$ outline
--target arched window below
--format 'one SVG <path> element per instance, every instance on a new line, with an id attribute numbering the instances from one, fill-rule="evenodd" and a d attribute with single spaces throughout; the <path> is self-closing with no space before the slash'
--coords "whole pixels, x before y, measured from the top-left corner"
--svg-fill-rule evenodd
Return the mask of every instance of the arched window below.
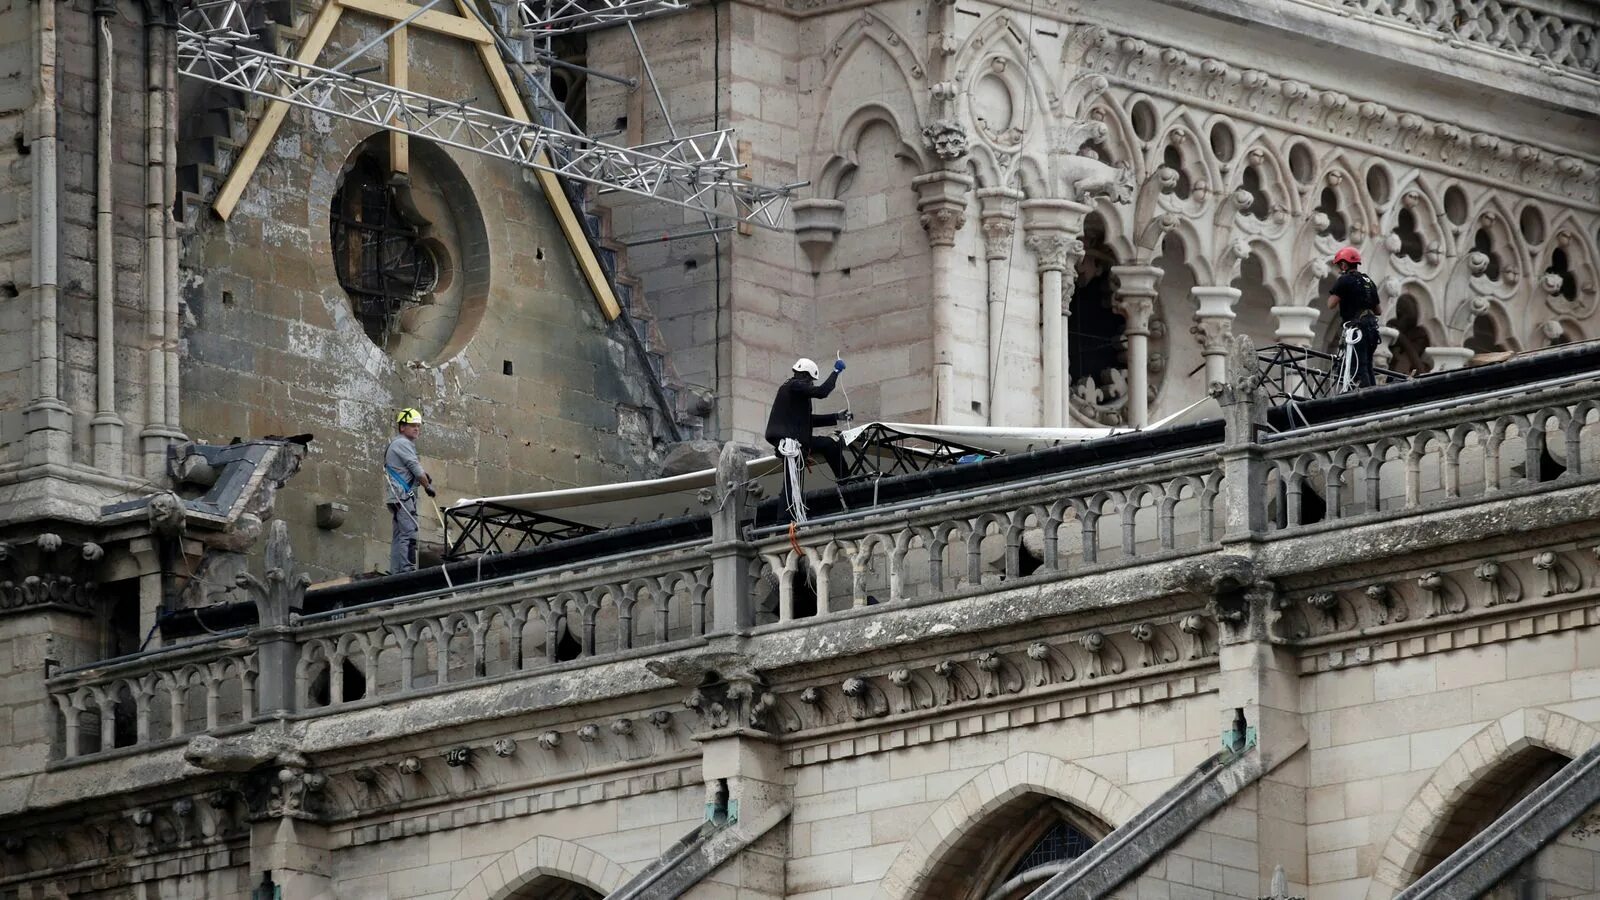
<path id="1" fill-rule="evenodd" d="M 991 814 L 959 842 L 942 861 L 921 898 L 929 900 L 1021 900 L 1093 846 L 1110 828 L 1071 804 L 1042 794 L 1027 794 Z"/>
<path id="2" fill-rule="evenodd" d="M 506 900 L 602 900 L 602 894 L 584 885 L 551 875 L 542 875 L 509 896 Z"/>

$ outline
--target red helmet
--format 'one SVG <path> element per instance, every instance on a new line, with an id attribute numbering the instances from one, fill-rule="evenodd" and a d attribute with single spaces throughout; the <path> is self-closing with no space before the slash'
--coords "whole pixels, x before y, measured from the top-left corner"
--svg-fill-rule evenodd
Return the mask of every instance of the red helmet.
<path id="1" fill-rule="evenodd" d="M 1343 262 L 1358 266 L 1361 262 L 1361 256 L 1358 250 L 1352 246 L 1346 246 L 1337 251 L 1333 260 L 1335 264 Z"/>

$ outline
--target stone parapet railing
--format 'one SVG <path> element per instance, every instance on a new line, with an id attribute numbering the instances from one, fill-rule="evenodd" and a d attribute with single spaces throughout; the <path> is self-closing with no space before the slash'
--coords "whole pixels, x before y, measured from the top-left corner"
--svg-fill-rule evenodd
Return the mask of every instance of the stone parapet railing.
<path id="1" fill-rule="evenodd" d="M 1538 501 L 1542 493 L 1591 484 L 1600 468 L 1600 371 L 1579 371 L 1549 381 L 1430 401 L 1428 382 L 1387 393 L 1389 409 L 1273 432 L 1263 397 L 1225 392 L 1226 426 L 1166 450 L 1096 459 L 1089 453 L 1042 455 L 987 471 L 1020 473 L 1000 482 L 976 480 L 958 493 L 927 493 L 769 533 L 751 532 L 742 465 L 720 473 L 710 537 L 305 616 L 290 615 L 287 550 L 262 587 L 262 625 L 200 642 L 59 672 L 46 683 L 56 715 L 56 765 L 174 746 L 196 735 L 247 730 L 259 721 L 319 717 L 496 682 L 563 672 L 609 661 L 668 656 L 705 643 L 710 635 L 828 628 L 837 616 L 873 616 L 871 609 L 927 608 L 1026 585 L 1048 585 L 1166 561 L 1236 556 L 1240 545 L 1319 539 L 1331 529 L 1379 526 L 1436 511 Z M 1168 656 L 1150 651 L 1167 628 L 1174 648 L 1203 634 L 1202 626 L 1177 619 L 1141 623 L 1123 652 L 1163 664 Z M 1046 647 L 1018 662 L 1095 671 L 1103 633 L 1081 660 Z M 1340 602 L 1319 596 L 1307 621 L 1336 623 Z M 1296 627 L 1307 640 L 1322 628 Z"/>
<path id="2" fill-rule="evenodd" d="M 759 572 L 777 590 L 776 620 L 781 623 L 796 620 L 796 593 L 803 590 L 815 594 L 805 606 L 821 617 L 836 606 L 855 607 L 976 592 L 1025 576 L 1060 576 L 1216 546 L 1221 533 L 1216 521 L 1216 500 L 1222 488 L 1222 471 L 1214 448 L 1201 448 L 1160 463 L 1119 465 L 1072 476 L 1035 479 L 1033 484 L 1011 484 L 970 497 L 932 502 L 898 512 L 874 512 L 805 530 L 803 538 L 780 534 L 758 542 Z"/>
<path id="3" fill-rule="evenodd" d="M 1340 523 L 1411 514 L 1424 509 L 1497 500 L 1556 482 L 1567 484 L 1594 480 L 1600 472 L 1600 402 L 1592 381 L 1582 380 L 1537 390 L 1515 390 L 1498 397 L 1477 399 L 1467 406 L 1437 406 L 1403 414 L 1384 414 L 1331 427 L 1271 436 L 1264 440 L 1261 489 L 1269 510 L 1268 529 L 1285 532 L 1323 522 Z"/>
<path id="4" fill-rule="evenodd" d="M 153 748 L 181 743 L 198 734 L 214 734 L 248 728 L 256 713 L 257 654 L 247 635 L 241 633 L 221 639 L 176 646 L 140 656 L 102 663 L 55 677 L 48 684 L 59 720 L 60 756 L 69 758 L 135 746 Z"/>
<path id="5" fill-rule="evenodd" d="M 1447 41 L 1491 49 L 1538 64 L 1571 69 L 1589 76 L 1600 74 L 1600 14 L 1583 15 L 1580 9 L 1560 10 L 1558 4 L 1501 0 L 1310 0 L 1317 5 L 1335 7 L 1390 24 L 1397 24 Z"/>

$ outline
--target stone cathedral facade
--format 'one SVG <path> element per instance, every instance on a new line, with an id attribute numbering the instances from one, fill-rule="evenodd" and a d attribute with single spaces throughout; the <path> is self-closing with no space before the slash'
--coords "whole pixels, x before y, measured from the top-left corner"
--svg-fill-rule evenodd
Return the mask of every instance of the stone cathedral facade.
<path id="1" fill-rule="evenodd" d="M 260 21 L 289 52 L 316 45 L 431 95 L 527 117 L 522 77 L 541 78 L 573 117 L 627 145 L 731 125 L 755 180 L 798 187 L 790 231 L 727 227 L 632 196 L 571 190 L 513 164 L 210 88 L 179 75 L 167 3 L 15 1 L 0 7 L 0 753 L 0 898 L 427 898 L 431 900 L 1208 898 L 1583 897 L 1600 893 L 1600 377 L 1600 104 L 1600 7 L 1585 0 L 717 1 L 638 22 L 643 67 L 626 28 L 600 29 L 554 45 L 566 66 L 526 67 L 457 8 L 366 0 L 261 4 Z M 758 528 L 745 460 L 794 357 L 848 360 L 839 403 L 863 419 L 993 426 L 1146 425 L 1210 400 L 1203 422 L 886 485 L 883 504 L 792 532 Z M 454 565 L 446 583 L 369 577 L 387 556 L 377 457 L 402 406 L 424 410 L 423 458 L 450 500 L 651 477 L 679 441 L 719 440 L 718 477 L 685 531 L 649 524 L 563 546 Z M 1356 246 L 1384 299 L 1381 365 L 1414 381 L 1284 415 L 1250 344 L 1333 348 L 1329 258 Z M 619 70 L 637 85 L 583 75 L 583 66 Z"/>

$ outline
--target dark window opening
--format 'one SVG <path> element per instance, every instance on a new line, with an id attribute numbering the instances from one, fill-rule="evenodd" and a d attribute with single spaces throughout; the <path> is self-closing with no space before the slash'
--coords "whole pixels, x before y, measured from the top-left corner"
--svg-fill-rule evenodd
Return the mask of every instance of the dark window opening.
<path id="1" fill-rule="evenodd" d="M 1419 322 L 1420 316 L 1416 299 L 1410 293 L 1404 293 L 1398 298 L 1395 309 L 1395 316 L 1386 323 L 1399 333 L 1391 347 L 1392 355 L 1390 365 L 1392 370 L 1409 375 L 1428 371 L 1432 366 L 1425 353 L 1431 342 L 1429 335 Z"/>
<path id="2" fill-rule="evenodd" d="M 1184 170 L 1182 156 L 1176 147 L 1168 145 L 1163 154 L 1163 165 L 1177 172 L 1178 177 L 1172 193 L 1182 199 L 1188 199 L 1191 195 L 1193 186 L 1188 173 Z"/>
<path id="3" fill-rule="evenodd" d="M 1424 239 L 1418 228 L 1415 214 L 1409 209 L 1402 209 L 1398 214 L 1394 233 L 1400 238 L 1401 246 L 1398 255 L 1418 263 L 1422 260 L 1425 248 Z"/>
<path id="4" fill-rule="evenodd" d="M 1499 281 L 1501 272 L 1501 261 L 1495 249 L 1492 236 L 1487 229 L 1480 229 L 1476 233 L 1474 239 L 1474 250 L 1487 257 L 1487 263 L 1482 275 L 1490 280 Z"/>
<path id="5" fill-rule="evenodd" d="M 1338 196 L 1332 188 L 1324 188 L 1320 196 L 1320 201 L 1317 211 L 1323 213 L 1328 218 L 1329 224 L 1325 232 L 1340 241 L 1345 240 L 1348 232 L 1348 223 L 1346 217 L 1340 208 Z"/>
<path id="6" fill-rule="evenodd" d="M 513 362 L 509 360 L 503 360 L 502 373 L 506 376 L 512 376 L 514 373 L 514 369 Z"/>
<path id="7" fill-rule="evenodd" d="M 1009 880 L 1038 867 L 1067 862 L 1080 856 L 1096 842 L 1069 822 L 1059 821 L 1047 831 L 1011 870 L 1005 879 Z"/>
<path id="8" fill-rule="evenodd" d="M 1577 281 L 1575 275 L 1571 270 L 1567 254 L 1564 249 L 1558 248 L 1552 252 L 1550 265 L 1546 270 L 1546 274 L 1560 279 L 1560 285 L 1557 294 L 1569 302 L 1575 301 L 1577 292 Z"/>
<path id="9" fill-rule="evenodd" d="M 1033 574 L 1043 566 L 1043 558 L 1030 550 L 1025 542 L 1019 549 L 1018 556 L 1018 577 L 1027 577 Z"/>
<path id="10" fill-rule="evenodd" d="M 574 635 L 569 621 L 562 619 L 561 633 L 556 646 L 556 658 L 558 662 L 570 661 L 580 658 L 583 654 L 582 642 Z"/>
<path id="11" fill-rule="evenodd" d="M 1271 209 L 1268 197 L 1262 183 L 1259 171 L 1255 166 L 1249 166 L 1244 170 L 1241 187 L 1251 195 L 1252 201 L 1250 205 L 1243 210 L 1244 214 L 1264 222 L 1268 217 Z"/>
<path id="12" fill-rule="evenodd" d="M 1510 349 L 1501 341 L 1498 325 L 1492 316 L 1486 314 L 1477 316 L 1474 320 L 1472 334 L 1465 342 L 1466 347 L 1478 353 L 1504 352 Z"/>
<path id="13" fill-rule="evenodd" d="M 439 266 L 434 254 L 421 243 L 419 225 L 407 217 L 396 194 L 396 186 L 389 181 L 384 141 L 377 141 L 359 155 L 334 198 L 331 211 L 333 251 L 339 282 L 351 298 L 356 316 L 371 341 L 388 350 L 400 334 L 400 316 L 407 307 L 419 304 L 438 286 Z"/>

